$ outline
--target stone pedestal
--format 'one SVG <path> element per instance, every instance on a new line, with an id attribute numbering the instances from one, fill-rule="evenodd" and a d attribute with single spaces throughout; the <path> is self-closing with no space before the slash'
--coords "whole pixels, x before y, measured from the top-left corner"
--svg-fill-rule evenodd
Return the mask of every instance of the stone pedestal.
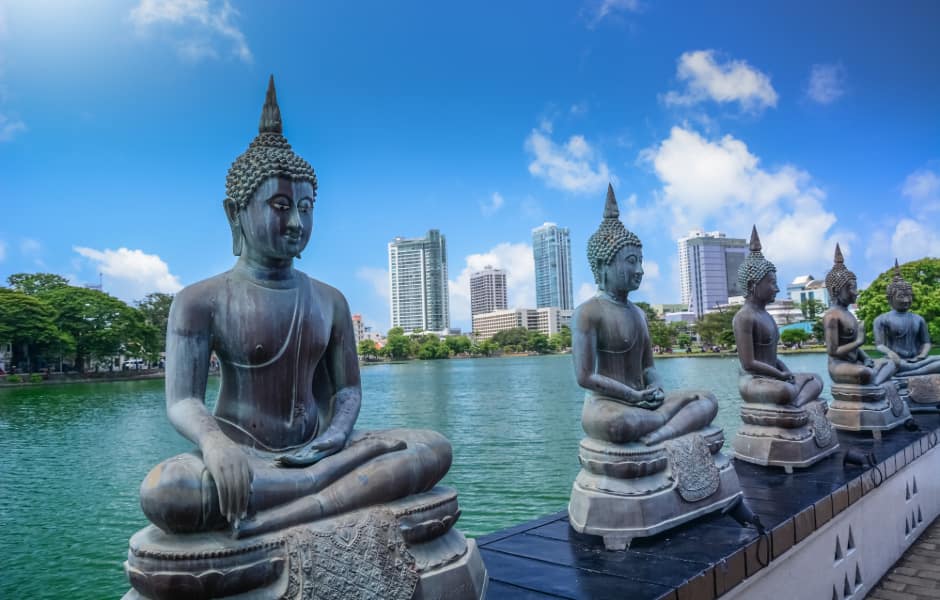
<path id="1" fill-rule="evenodd" d="M 792 473 L 793 469 L 809 467 L 838 450 L 838 442 L 827 417 L 825 403 L 814 400 L 800 408 L 763 404 L 743 404 L 741 410 L 742 425 L 733 441 L 734 457 L 740 460 L 765 466 L 781 466 L 788 473 Z"/>
<path id="2" fill-rule="evenodd" d="M 890 430 L 901 425 L 910 418 L 910 412 L 905 402 L 901 400 L 896 383 L 892 380 L 879 385 L 833 384 L 831 390 L 833 401 L 830 406 L 829 419 L 834 428 L 849 431 L 871 431 L 875 438 L 879 439 L 882 431 Z"/>
<path id="3" fill-rule="evenodd" d="M 728 458 L 720 452 L 724 439 L 721 429 L 710 427 L 652 447 L 640 443 L 612 444 L 590 438 L 581 440 L 579 455 L 582 468 L 574 484 L 568 509 L 570 525 L 578 532 L 603 537 L 605 547 L 610 550 L 625 549 L 634 538 L 650 536 L 710 512 L 721 510 L 736 501 L 741 492 L 737 476 Z"/>
<path id="4" fill-rule="evenodd" d="M 123 600 L 196 600 L 234 596 L 247 600 L 298 600 L 359 598 L 363 600 L 396 600 L 449 598 L 475 600 L 484 598 L 487 576 L 476 544 L 451 527 L 459 516 L 456 491 L 439 485 L 430 491 L 390 503 L 246 539 L 234 540 L 224 531 L 183 535 L 168 534 L 151 525 L 132 536 L 125 569 L 133 587 Z"/>
<path id="5" fill-rule="evenodd" d="M 902 396 L 906 401 L 911 412 L 936 412 L 940 407 L 940 374 L 932 374 L 907 377 L 898 377 L 895 381 L 899 384 Z"/>

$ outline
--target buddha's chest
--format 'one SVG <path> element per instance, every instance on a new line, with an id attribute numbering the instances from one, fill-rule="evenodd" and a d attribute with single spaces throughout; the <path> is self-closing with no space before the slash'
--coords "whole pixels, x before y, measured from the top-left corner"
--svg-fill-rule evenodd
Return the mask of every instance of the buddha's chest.
<path id="1" fill-rule="evenodd" d="M 294 369 L 300 363 L 315 364 L 323 353 L 329 334 L 325 317 L 312 303 L 308 291 L 301 288 L 284 290 L 268 289 L 253 285 L 248 285 L 226 302 L 217 306 L 213 320 L 213 348 L 223 362 L 243 366 L 258 367 L 283 362 Z"/>
<path id="2" fill-rule="evenodd" d="M 769 313 L 763 312 L 755 321 L 755 340 L 757 345 L 764 347 L 770 347 L 775 348 L 779 340 L 779 331 L 773 318 Z"/>
<path id="3" fill-rule="evenodd" d="M 642 317 L 638 316 L 633 310 L 610 311 L 610 318 L 603 320 L 597 335 L 599 350 L 609 352 L 621 353 L 643 348 L 648 338 L 648 332 Z"/>

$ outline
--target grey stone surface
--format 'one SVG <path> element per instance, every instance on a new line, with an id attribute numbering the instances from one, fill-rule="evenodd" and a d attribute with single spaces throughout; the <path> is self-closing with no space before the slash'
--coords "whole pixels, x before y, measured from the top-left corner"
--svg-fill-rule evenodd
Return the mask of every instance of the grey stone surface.
<path id="1" fill-rule="evenodd" d="M 652 361 L 652 347 L 644 313 L 628 299 L 628 293 L 638 288 L 643 274 L 641 241 L 621 224 L 613 189 L 609 186 L 602 223 L 588 241 L 588 259 L 598 287 L 598 295 L 577 307 L 572 322 L 572 351 L 578 383 L 588 390 L 582 413 L 582 425 L 588 437 L 582 441 L 579 456 L 582 467 L 573 487 L 569 508 L 571 526 L 579 532 L 602 536 L 607 549 L 623 549 L 636 537 L 652 535 L 711 511 L 719 510 L 738 500 L 741 493 L 736 473 L 720 450 L 724 440 L 720 430 L 709 426 L 717 413 L 717 401 L 712 393 L 700 390 L 665 391 Z"/>
<path id="2" fill-rule="evenodd" d="M 284 136 L 272 77 L 257 137 L 229 170 L 224 208 L 231 227 L 237 263 L 230 271 L 185 288 L 175 298 L 168 322 L 166 384 L 168 417 L 179 432 L 197 446 L 196 451 L 157 464 L 141 485 L 141 506 L 152 525 L 134 535 L 125 567 L 135 594 L 145 598 L 217 598 L 359 599 L 432 598 L 448 587 L 450 598 L 475 599 L 483 595 L 486 576 L 477 548 L 452 528 L 460 513 L 455 490 L 434 486 L 449 470 L 452 453 L 448 440 L 434 431 L 401 429 L 378 431 L 353 430 L 362 404 L 359 370 L 348 304 L 339 291 L 292 268 L 309 240 L 317 181 L 312 167 L 292 151 Z M 222 382 L 213 413 L 206 408 L 205 392 L 211 354 L 218 356 Z"/>
<path id="3" fill-rule="evenodd" d="M 834 453 L 839 446 L 827 419 L 825 403 L 818 400 L 823 387 L 822 379 L 814 373 L 793 373 L 777 355 L 779 331 L 774 320 L 765 309 L 774 300 L 778 291 L 775 266 L 763 256 L 760 241 L 755 226 L 751 235 L 749 253 L 739 269 L 738 280 L 746 295 L 745 304 L 734 317 L 733 324 L 737 350 L 743 373 L 739 381 L 739 390 L 744 402 L 741 409 L 742 426 L 733 440 L 734 455 L 738 459 L 765 466 L 781 466 L 789 473 L 794 468 L 805 468 Z"/>

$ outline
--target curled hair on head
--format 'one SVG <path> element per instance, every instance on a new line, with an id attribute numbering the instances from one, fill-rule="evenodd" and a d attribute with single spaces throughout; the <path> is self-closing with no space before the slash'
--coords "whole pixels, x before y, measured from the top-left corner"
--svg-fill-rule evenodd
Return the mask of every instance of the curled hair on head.
<path id="1" fill-rule="evenodd" d="M 587 257 L 596 283 L 601 283 L 601 273 L 604 266 L 610 264 L 617 253 L 620 249 L 627 246 L 642 247 L 642 243 L 634 233 L 627 230 L 619 219 L 619 211 L 612 186 L 609 184 L 602 221 L 597 231 L 589 238 L 587 248 Z"/>
<path id="2" fill-rule="evenodd" d="M 912 285 L 903 278 L 897 259 L 896 258 L 892 280 L 888 285 L 886 289 L 886 295 L 889 301 L 893 301 L 896 295 L 901 292 L 906 292 L 912 295 L 913 291 Z"/>
<path id="3" fill-rule="evenodd" d="M 761 251 L 762 247 L 756 229 L 756 224 L 752 229 L 748 255 L 738 269 L 738 283 L 741 290 L 748 296 L 752 293 L 754 286 L 768 274 L 776 271 L 775 265 L 764 257 Z"/>
<path id="4" fill-rule="evenodd" d="M 843 255 L 838 242 L 835 249 L 834 261 L 834 265 L 827 275 L 825 281 L 830 297 L 835 298 L 842 289 L 852 281 L 857 280 L 856 275 L 845 267 Z"/>
<path id="5" fill-rule="evenodd" d="M 293 152 L 290 145 L 282 134 L 282 124 L 272 75 L 270 79 L 259 127 L 259 134 L 250 144 L 247 150 L 234 161 L 226 176 L 226 187 L 227 199 L 231 200 L 240 210 L 244 209 L 252 196 L 264 180 L 270 177 L 286 177 L 295 181 L 307 181 L 312 185 L 315 199 L 317 188 L 317 179 L 313 168 L 308 162 Z"/>

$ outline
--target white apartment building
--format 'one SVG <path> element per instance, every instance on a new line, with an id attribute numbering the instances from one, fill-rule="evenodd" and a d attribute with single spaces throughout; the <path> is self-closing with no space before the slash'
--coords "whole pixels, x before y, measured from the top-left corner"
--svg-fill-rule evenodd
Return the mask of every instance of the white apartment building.
<path id="1" fill-rule="evenodd" d="M 536 303 L 539 308 L 552 306 L 567 310 L 574 309 L 574 302 L 569 229 L 558 227 L 555 223 L 546 223 L 532 230 L 533 257 L 535 266 L 536 292 Z"/>
<path id="2" fill-rule="evenodd" d="M 523 327 L 531 331 L 538 331 L 546 335 L 553 335 L 559 332 L 563 326 L 570 326 L 571 318 L 573 311 L 556 307 L 545 307 L 536 309 L 525 308 L 495 311 L 472 316 L 474 336 L 477 340 L 484 340 L 492 338 L 498 332 L 519 327 Z"/>
<path id="3" fill-rule="evenodd" d="M 470 293 L 471 315 L 474 315 L 507 309 L 508 305 L 507 298 L 507 276 L 506 271 L 487 265 L 483 270 L 472 274 L 470 278 Z"/>
<path id="4" fill-rule="evenodd" d="M 787 287 L 787 293 L 790 299 L 800 308 L 804 302 L 816 300 L 822 303 L 824 310 L 830 306 L 830 300 L 828 290 L 823 279 L 815 279 L 811 274 L 795 278 Z"/>
<path id="5" fill-rule="evenodd" d="M 748 251 L 747 240 L 727 237 L 724 233 L 716 231 L 710 232 L 695 230 L 677 241 L 678 248 L 681 295 L 682 303 L 688 306 L 688 310 L 699 318 L 719 305 L 727 303 L 729 297 L 745 293 L 738 288 L 737 278 L 738 269 L 743 262 Z"/>
<path id="6" fill-rule="evenodd" d="M 423 238 L 407 238 L 397 237 L 388 244 L 390 291 L 391 297 L 391 327 L 401 327 L 407 332 L 418 330 L 425 331 L 441 331 L 449 329 L 450 324 L 447 262 L 445 237 L 437 230 L 431 230 Z"/>

